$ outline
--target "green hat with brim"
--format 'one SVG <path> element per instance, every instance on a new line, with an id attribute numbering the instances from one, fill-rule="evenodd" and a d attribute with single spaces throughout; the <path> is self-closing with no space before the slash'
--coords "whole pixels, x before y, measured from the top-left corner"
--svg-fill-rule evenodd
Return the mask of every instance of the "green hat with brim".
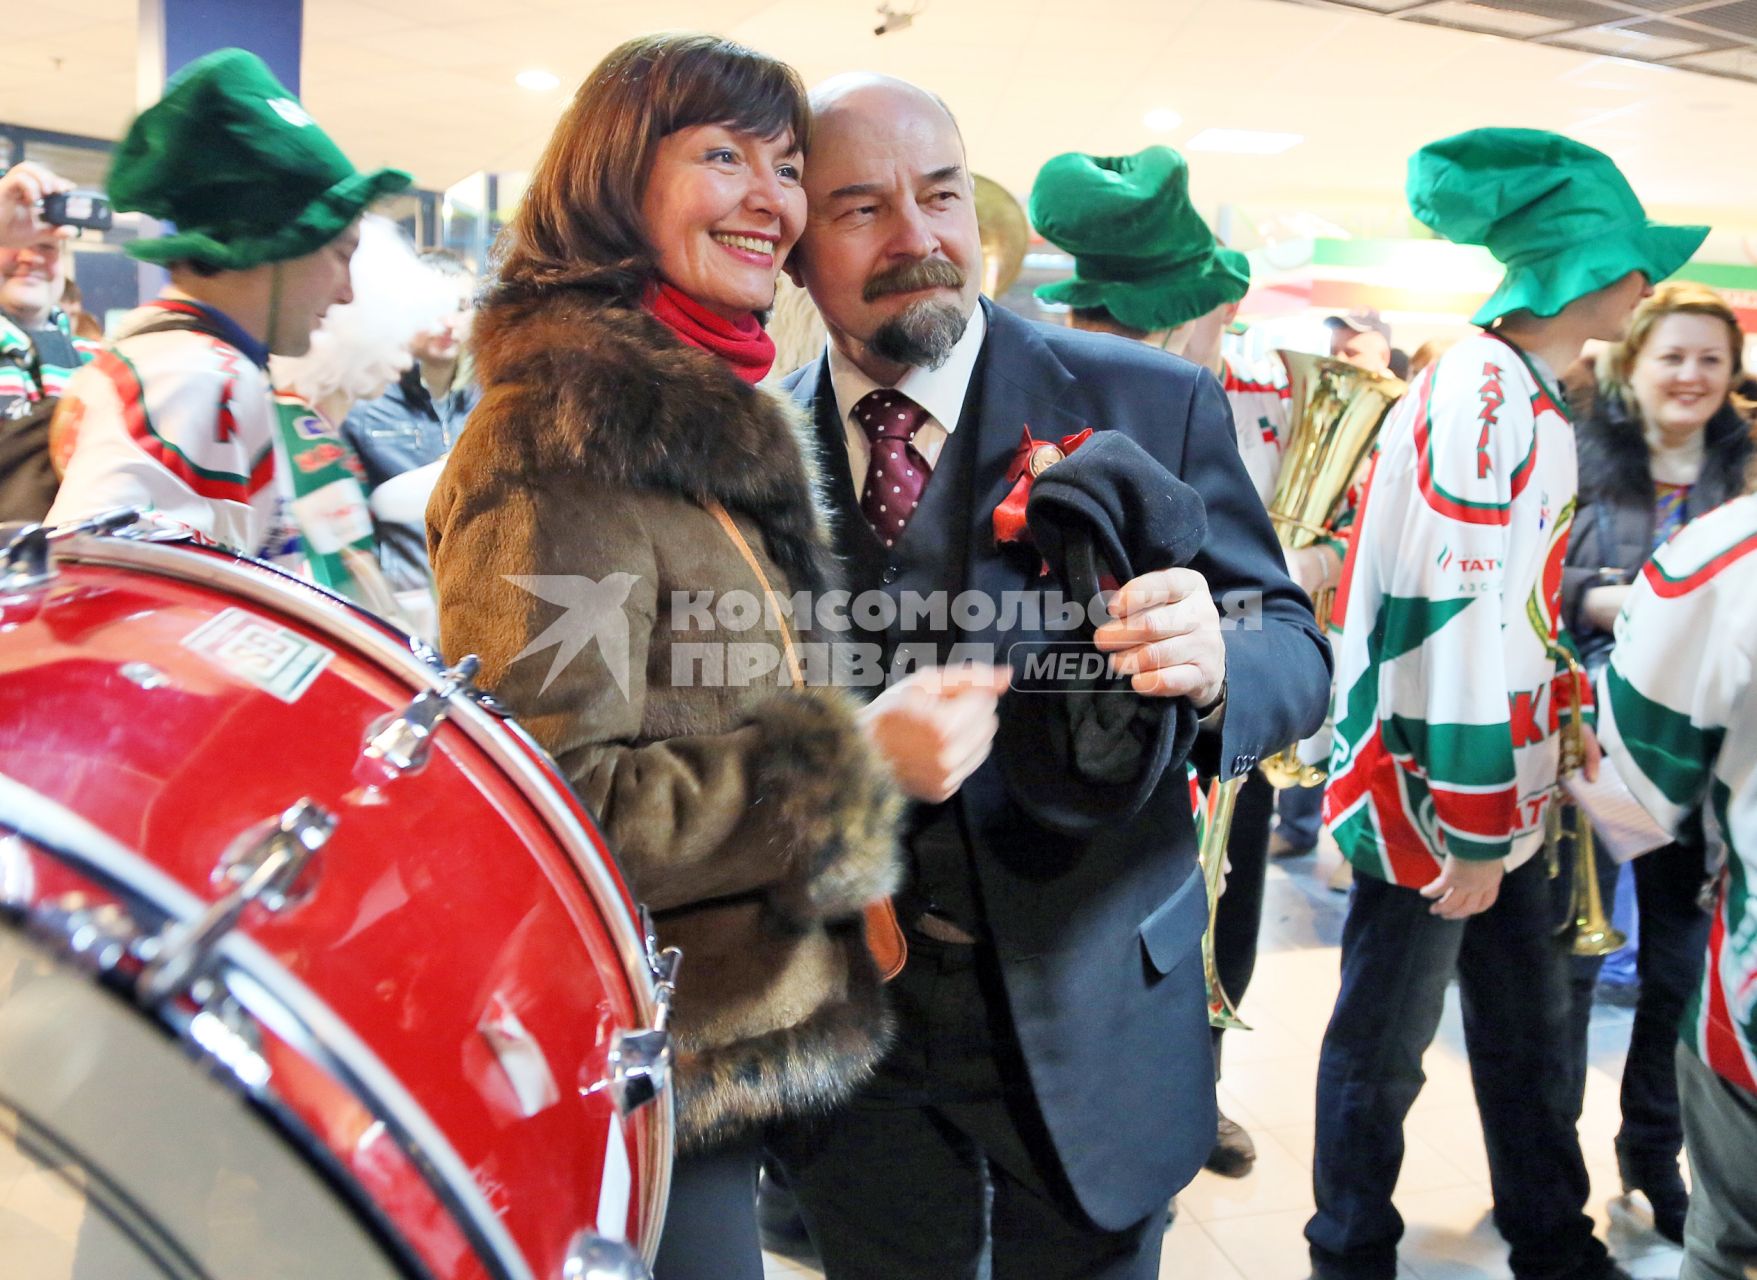
<path id="1" fill-rule="evenodd" d="M 1570 303 L 1639 270 L 1654 284 L 1674 274 L 1704 242 L 1710 228 L 1654 223 L 1613 161 L 1595 149 L 1558 134 L 1528 129 L 1486 128 L 1460 134 L 1425 146 L 1410 159 L 1407 192 L 1414 216 L 1438 234 L 1457 243 L 1483 244 L 1507 269 L 1500 285 L 1471 320 L 1485 326 L 1515 311 L 1528 310 L 1538 317 L 1553 317 Z"/>
<path id="2" fill-rule="evenodd" d="M 241 49 L 223 49 L 191 63 L 170 81 L 162 99 L 136 118 L 118 148 L 107 183 L 112 204 L 120 211 L 137 211 L 176 224 L 172 235 L 129 242 L 126 253 L 151 263 L 189 262 L 234 271 L 305 256 L 335 239 L 379 197 L 408 188 L 413 178 L 399 169 L 359 172 L 259 58 Z"/>
<path id="3" fill-rule="evenodd" d="M 1242 253 L 1220 247 L 1189 199 L 1187 163 L 1175 150 L 1159 145 L 1127 157 L 1102 157 L 1070 152 L 1047 161 L 1034 182 L 1029 201 L 1030 221 L 1045 238 L 1075 258 L 1073 278 L 1041 286 L 1034 292 L 1039 299 L 1080 309 L 1104 307 L 1119 323 L 1148 332 L 1173 328 L 1243 297 L 1249 288 L 1250 266 Z"/>

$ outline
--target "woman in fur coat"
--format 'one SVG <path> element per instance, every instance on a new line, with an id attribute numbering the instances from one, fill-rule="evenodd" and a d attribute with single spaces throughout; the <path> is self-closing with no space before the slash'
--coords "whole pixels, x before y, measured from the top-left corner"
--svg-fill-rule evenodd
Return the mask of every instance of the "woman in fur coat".
<path id="1" fill-rule="evenodd" d="M 1667 282 L 1637 308 L 1624 341 L 1607 351 L 1592 414 L 1578 427 L 1579 509 L 1568 546 L 1562 592 L 1564 615 L 1588 668 L 1596 675 L 1610 656 L 1615 622 L 1635 576 L 1653 553 L 1683 525 L 1747 490 L 1753 455 L 1752 422 L 1732 391 L 1740 380 L 1743 339 L 1735 314 L 1716 292 L 1698 283 Z M 1642 1191 L 1651 1202 L 1656 1230 L 1681 1244 L 1688 1199 L 1678 1162 L 1683 1140 L 1673 1053 L 1685 1005 L 1700 983 L 1710 917 L 1697 903 L 1707 873 L 1700 839 L 1686 839 L 1643 856 L 1632 864 L 1639 922 L 1639 995 L 1621 1087 L 1622 1122 L 1615 1146 L 1625 1192 Z M 1587 1024 L 1601 959 L 1575 959 L 1576 1077 L 1584 1085 Z M 1600 878 L 1609 902 L 1617 872 L 1601 852 Z"/>
<path id="2" fill-rule="evenodd" d="M 753 1201 L 759 1133 L 764 1124 L 835 1107 L 876 1063 L 888 1035 L 879 978 L 863 937 L 861 909 L 891 891 L 897 874 L 894 831 L 902 800 L 874 740 L 886 698 L 861 711 L 835 689 L 792 687 L 787 622 L 762 609 L 765 594 L 824 593 L 836 578 L 790 407 L 758 385 L 774 355 L 755 314 L 772 305 L 776 274 L 804 224 L 799 174 L 810 117 L 800 80 L 786 65 L 717 38 L 668 35 L 633 40 L 612 53 L 581 87 L 537 167 L 476 320 L 476 368 L 484 391 L 427 508 L 444 652 L 480 654 L 483 679 L 556 758 L 603 830 L 636 897 L 653 910 L 660 941 L 685 953 L 674 1013 L 679 1154 L 657 1276 L 761 1280 Z"/>

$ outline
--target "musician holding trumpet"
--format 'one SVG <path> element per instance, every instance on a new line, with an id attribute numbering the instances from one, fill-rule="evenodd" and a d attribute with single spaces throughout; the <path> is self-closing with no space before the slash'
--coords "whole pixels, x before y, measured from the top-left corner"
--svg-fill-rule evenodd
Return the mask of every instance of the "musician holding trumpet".
<path id="1" fill-rule="evenodd" d="M 1522 129 L 1479 129 L 1426 146 L 1411 161 L 1407 194 L 1416 217 L 1448 240 L 1485 245 L 1507 269 L 1502 284 L 1472 319 L 1486 331 L 1451 348 L 1417 381 L 1386 422 L 1338 597 L 1336 729 L 1324 818 L 1357 872 L 1342 944 L 1342 986 L 1320 1055 L 1314 1176 L 1317 1212 L 1306 1228 L 1315 1276 L 1392 1280 L 1403 1222 L 1391 1203 L 1403 1152 L 1402 1124 L 1422 1085 L 1421 1059 L 1439 1024 L 1448 978 L 1459 976 L 1467 1049 L 1487 1148 L 1496 1225 L 1508 1242 L 1514 1277 L 1577 1280 L 1622 1277 L 1582 1211 L 1590 1190 L 1568 1086 L 1566 954 L 1552 936 L 1551 896 L 1538 851 L 1557 780 L 1563 716 L 1586 714 L 1559 623 L 1559 581 L 1577 489 L 1574 439 L 1557 378 L 1590 339 L 1619 339 L 1636 304 L 1698 248 L 1708 229 L 1654 225 L 1609 157 L 1558 135 Z M 1585 772 L 1596 771 L 1597 743 L 1577 724 Z"/>
<path id="2" fill-rule="evenodd" d="M 1030 220 L 1046 239 L 1075 257 L 1074 276 L 1039 287 L 1037 297 L 1071 307 L 1072 327 L 1140 341 L 1204 366 L 1219 379 L 1232 414 L 1241 461 L 1265 506 L 1275 491 L 1287 439 L 1289 391 L 1285 378 L 1236 368 L 1222 355 L 1221 338 L 1250 286 L 1250 265 L 1244 254 L 1220 246 L 1190 200 L 1186 160 L 1172 148 L 1157 145 L 1130 156 L 1104 157 L 1074 152 L 1056 156 L 1043 166 L 1030 192 Z M 1231 821 L 1210 858 L 1210 880 L 1218 884 L 1221 857 L 1231 865 L 1210 933 L 1210 999 L 1217 1075 L 1223 1030 L 1238 1023 L 1230 1006 L 1242 999 L 1255 966 L 1274 793 L 1261 771 L 1253 768 L 1229 797 Z M 1222 1113 L 1206 1169 L 1231 1178 L 1247 1175 L 1256 1159 L 1255 1143 L 1242 1127 Z M 1289 574 L 1306 593 L 1315 594 L 1333 574 L 1339 558 L 1328 546 L 1313 546 L 1287 555 Z"/>

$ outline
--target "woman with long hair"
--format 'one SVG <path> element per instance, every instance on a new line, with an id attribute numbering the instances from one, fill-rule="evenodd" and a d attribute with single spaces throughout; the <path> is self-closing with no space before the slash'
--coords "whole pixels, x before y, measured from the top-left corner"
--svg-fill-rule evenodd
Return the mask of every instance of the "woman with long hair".
<path id="1" fill-rule="evenodd" d="M 503 241 L 475 323 L 475 354 L 483 394 L 427 508 L 444 652 L 480 655 L 482 678 L 551 752 L 599 823 L 636 897 L 653 911 L 660 942 L 685 953 L 673 1019 L 679 1156 L 657 1276 L 761 1280 L 753 1197 L 763 1127 L 837 1105 L 875 1064 L 888 1038 L 879 977 L 863 936 L 861 909 L 894 887 L 899 794 L 870 736 L 874 716 L 832 689 L 806 685 L 810 613 L 785 608 L 797 591 L 822 595 L 836 576 L 791 409 L 761 386 L 775 353 L 758 317 L 773 304 L 776 276 L 803 227 L 806 205 L 799 181 L 810 121 L 803 85 L 786 64 L 714 36 L 654 35 L 622 44 L 584 82 L 558 125 Z"/>
<path id="2" fill-rule="evenodd" d="M 1608 659 L 1614 640 L 1612 629 L 1635 576 L 1654 551 L 1685 524 L 1745 491 L 1753 456 L 1752 425 L 1745 405 L 1733 395 L 1742 371 L 1743 337 L 1733 311 L 1713 289 L 1691 282 L 1661 284 L 1635 311 L 1626 337 L 1600 356 L 1601 381 L 1591 416 L 1578 426 L 1579 507 L 1564 569 L 1563 608 L 1587 666 L 1595 675 Z M 1698 903 L 1706 873 L 1700 836 L 1679 841 L 1641 857 L 1632 866 L 1640 934 L 1636 963 L 1640 989 L 1621 1087 L 1622 1122 L 1615 1146 L 1625 1192 L 1642 1191 L 1651 1203 L 1657 1231 L 1680 1244 L 1688 1199 L 1678 1162 L 1683 1140 L 1673 1054 L 1684 1007 L 1700 982 L 1710 916 Z M 1576 1071 L 1583 1088 L 1587 1022 L 1600 959 L 1581 959 L 1575 971 Z M 1601 853 L 1600 877 L 1608 893 L 1616 872 Z"/>

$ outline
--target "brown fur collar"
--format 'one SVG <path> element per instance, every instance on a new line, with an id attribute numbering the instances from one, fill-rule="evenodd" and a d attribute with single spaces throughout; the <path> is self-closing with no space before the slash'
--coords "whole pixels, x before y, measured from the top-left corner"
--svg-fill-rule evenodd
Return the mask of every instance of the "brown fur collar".
<path id="1" fill-rule="evenodd" d="M 574 470 L 604 482 L 677 493 L 699 503 L 710 498 L 761 523 L 769 551 L 795 588 L 824 592 L 837 578 L 817 506 L 813 458 L 802 416 L 779 394 L 741 382 L 718 358 L 684 343 L 651 314 L 582 290 L 560 289 L 535 297 L 490 302 L 476 319 L 474 347 L 483 400 L 471 419 L 471 430 L 487 429 L 500 438 L 493 453 L 509 471 L 531 479 Z"/>

